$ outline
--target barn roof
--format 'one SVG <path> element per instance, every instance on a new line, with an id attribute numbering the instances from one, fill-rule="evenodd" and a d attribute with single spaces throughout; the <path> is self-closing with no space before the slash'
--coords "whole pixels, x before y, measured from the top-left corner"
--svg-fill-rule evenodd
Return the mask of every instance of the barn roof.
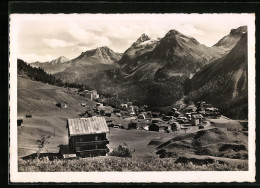
<path id="1" fill-rule="evenodd" d="M 82 135 L 91 134 L 104 133 L 108 133 L 109 131 L 106 121 L 104 117 L 98 117 L 94 116 L 90 118 L 84 118 L 68 119 L 67 124 L 68 129 L 69 127 L 69 132 L 70 136 Z"/>

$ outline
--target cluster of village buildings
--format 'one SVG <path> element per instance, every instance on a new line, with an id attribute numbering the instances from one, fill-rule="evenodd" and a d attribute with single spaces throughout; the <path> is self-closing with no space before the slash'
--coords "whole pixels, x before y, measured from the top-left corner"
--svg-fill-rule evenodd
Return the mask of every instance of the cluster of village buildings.
<path id="1" fill-rule="evenodd" d="M 189 127 L 198 126 L 199 129 L 204 128 L 204 121 L 205 117 L 211 116 L 211 118 L 216 118 L 220 117 L 219 111 L 211 105 L 204 102 L 198 102 L 197 105 L 191 105 L 179 110 L 172 108 L 166 115 L 159 112 L 149 111 L 147 106 L 134 106 L 132 102 L 126 102 L 115 108 L 108 106 L 103 103 L 97 102 L 95 107 L 90 110 L 86 103 L 81 103 L 81 106 L 85 106 L 89 109 L 79 114 L 80 117 L 67 120 L 67 124 L 69 144 L 60 146 L 60 154 L 65 158 L 69 158 L 79 156 L 83 157 L 90 156 L 107 155 L 109 151 L 108 147 L 106 146 L 109 142 L 105 135 L 110 131 L 108 127 L 127 129 L 135 129 L 168 133 L 172 131 L 177 131 L 189 129 Z M 96 90 L 89 91 L 85 90 L 77 94 L 92 100 L 98 99 L 99 95 Z M 60 108 L 68 108 L 67 102 L 59 102 L 55 105 Z M 22 124 L 22 120 L 18 119 L 18 126 Z"/>
<path id="2" fill-rule="evenodd" d="M 177 110 L 176 108 L 172 108 L 167 114 L 160 113 L 147 110 L 147 106 L 134 106 L 132 102 L 122 103 L 120 107 L 114 108 L 106 106 L 102 103 L 97 103 L 95 108 L 91 110 L 87 110 L 86 112 L 79 114 L 82 118 L 83 117 L 104 116 L 109 127 L 119 128 L 126 129 L 139 129 L 143 130 L 152 131 L 164 132 L 168 133 L 172 131 L 176 131 L 189 129 L 192 126 L 198 126 L 199 129 L 203 129 L 205 125 L 204 123 L 205 117 L 217 118 L 221 116 L 217 108 L 214 108 L 213 106 L 202 101 L 203 102 L 198 102 L 196 106 L 192 105 L 186 107 L 182 109 Z M 121 123 L 117 123 L 116 119 L 122 119 Z"/>
<path id="3" fill-rule="evenodd" d="M 212 105 L 207 104 L 204 102 L 200 102 L 196 105 L 192 105 L 180 110 L 173 108 L 166 114 L 161 114 L 163 113 L 149 111 L 145 105 L 140 107 L 133 105 L 131 101 L 120 105 L 120 107 L 114 108 L 107 106 L 102 103 L 96 103 L 96 106 L 92 110 L 88 110 L 80 114 L 81 118 L 68 119 L 67 123 L 69 142 L 67 149 L 62 149 L 60 150 L 63 156 L 69 155 L 88 156 L 106 155 L 109 151 L 108 147 L 106 146 L 109 142 L 105 135 L 110 131 L 108 127 L 127 129 L 138 129 L 150 131 L 164 132 L 168 133 L 172 131 L 179 131 L 183 129 L 185 130 L 192 126 L 197 126 L 199 129 L 204 128 L 204 123 L 205 117 L 218 118 L 220 114 L 217 108 L 212 107 Z M 118 123 L 119 118 L 121 121 Z"/>

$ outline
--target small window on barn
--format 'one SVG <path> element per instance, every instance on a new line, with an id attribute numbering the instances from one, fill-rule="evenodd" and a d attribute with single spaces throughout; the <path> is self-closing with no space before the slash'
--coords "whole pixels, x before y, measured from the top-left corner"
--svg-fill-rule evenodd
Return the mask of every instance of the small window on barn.
<path id="1" fill-rule="evenodd" d="M 79 141 L 82 142 L 83 140 L 83 138 L 79 138 Z"/>
<path id="2" fill-rule="evenodd" d="M 98 136 L 96 134 L 95 139 L 96 142 L 98 140 Z"/>

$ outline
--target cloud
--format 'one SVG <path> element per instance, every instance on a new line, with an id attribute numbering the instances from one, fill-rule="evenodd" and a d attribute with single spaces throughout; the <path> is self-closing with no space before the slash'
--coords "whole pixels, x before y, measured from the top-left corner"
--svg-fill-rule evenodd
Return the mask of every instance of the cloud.
<path id="1" fill-rule="evenodd" d="M 201 30 L 197 29 L 194 25 L 188 24 L 183 25 L 179 26 L 180 31 L 181 31 L 187 35 L 192 36 L 200 35 L 204 35 L 205 33 Z"/>
<path id="2" fill-rule="evenodd" d="M 43 62 L 50 61 L 56 58 L 54 57 L 53 56 L 48 54 L 44 55 L 38 55 L 34 53 L 31 53 L 29 54 L 20 55 L 22 56 L 18 58 L 20 58 L 26 62 L 28 63 L 37 62 L 35 61 Z"/>
<path id="3" fill-rule="evenodd" d="M 68 32 L 74 40 L 75 41 L 75 45 L 87 46 L 89 48 L 94 48 L 102 46 L 108 46 L 111 44 L 111 40 L 103 35 L 96 33 L 96 31 L 89 30 L 87 31 L 78 24 L 73 22 L 74 23 L 69 23 L 69 28 Z M 96 26 L 95 30 L 101 30 L 101 28 L 97 28 Z"/>
<path id="4" fill-rule="evenodd" d="M 52 38 L 50 39 L 43 39 L 43 43 L 47 46 L 53 48 L 62 48 L 71 46 L 75 45 L 73 43 L 67 42 L 66 41 Z"/>
<path id="5" fill-rule="evenodd" d="M 123 52 L 144 33 L 152 38 L 163 37 L 170 29 L 175 29 L 188 36 L 196 38 L 201 43 L 210 46 L 217 42 L 221 38 L 229 33 L 231 28 L 236 28 L 242 25 L 248 25 L 250 19 L 247 15 L 239 14 L 47 14 L 25 15 L 18 15 L 16 19 L 20 20 L 19 22 L 20 28 L 18 33 L 18 50 L 34 60 L 38 53 L 37 61 L 41 59 L 41 55 L 48 54 L 57 57 L 62 55 L 66 55 L 70 58 L 74 58 L 82 52 L 102 46 L 107 46 L 113 50 L 119 52 Z M 35 54 L 29 56 L 27 54 Z M 38 44 L 41 40 L 41 45 Z"/>

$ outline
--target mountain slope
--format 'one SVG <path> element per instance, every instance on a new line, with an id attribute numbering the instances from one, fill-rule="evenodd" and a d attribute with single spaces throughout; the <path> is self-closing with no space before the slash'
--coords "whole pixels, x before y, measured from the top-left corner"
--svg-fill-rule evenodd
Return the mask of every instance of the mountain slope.
<path id="1" fill-rule="evenodd" d="M 37 62 L 30 64 L 34 67 L 40 67 L 44 69 L 47 73 L 53 74 L 65 71 L 70 74 L 72 73 L 76 73 L 77 71 L 75 70 L 74 72 L 73 67 L 78 67 L 75 69 L 78 69 L 79 67 L 88 66 L 98 65 L 99 68 L 101 63 L 102 64 L 107 65 L 112 65 L 118 62 L 123 54 L 117 53 L 115 52 L 108 48 L 109 47 L 103 46 L 105 47 L 101 47 L 81 53 L 81 55 L 71 60 L 68 59 L 64 57 L 63 56 L 57 59 L 53 60 L 52 61 L 43 63 Z M 70 68 L 67 70 L 65 69 Z"/>
<path id="2" fill-rule="evenodd" d="M 39 61 L 29 64 L 33 67 L 43 67 L 51 65 L 62 64 L 69 61 L 69 59 L 63 56 L 60 57 L 51 61 L 45 62 L 39 62 Z"/>
<path id="3" fill-rule="evenodd" d="M 81 112 L 81 111 L 85 110 L 80 104 L 83 102 L 87 103 L 89 106 L 93 106 L 94 102 L 78 95 L 72 90 L 69 90 L 66 88 L 55 86 L 49 84 L 45 84 L 41 82 L 35 81 L 19 76 L 18 79 L 18 96 L 17 94 L 18 102 L 18 114 L 22 114 L 30 112 L 32 113 L 37 112 L 44 112 L 57 111 L 61 110 L 55 105 L 59 102 L 64 101 L 68 103 L 68 109 L 63 109 L 70 112 L 73 111 Z"/>
<path id="4" fill-rule="evenodd" d="M 70 62 L 71 66 L 83 66 L 87 65 L 104 64 L 112 64 L 117 63 L 120 59 L 122 55 L 122 54 L 114 52 L 114 51 L 109 48 L 105 46 L 84 52 L 80 53 L 82 54 L 76 58 L 71 60 Z"/>
<path id="5" fill-rule="evenodd" d="M 45 62 L 38 62 L 38 61 L 34 63 L 29 64 L 33 67 L 39 68 L 37 67 L 39 67 L 43 69 L 48 73 L 54 73 L 65 67 L 67 67 L 67 62 L 71 61 L 67 58 L 63 56 L 60 57 L 51 61 Z"/>
<path id="6" fill-rule="evenodd" d="M 122 57 L 118 63 L 122 66 L 126 65 L 139 56 L 151 51 L 157 46 L 160 40 L 159 38 L 155 39 L 151 39 L 150 37 L 145 34 L 143 34 L 124 52 Z"/>
<path id="7" fill-rule="evenodd" d="M 248 73 L 247 44 L 247 35 L 245 32 L 235 46 L 228 54 L 205 67 L 203 69 L 193 76 L 190 83 L 191 87 L 191 91 L 188 95 L 190 99 L 196 101 L 201 100 L 205 100 L 213 104 L 218 107 L 223 109 L 228 108 L 229 105 L 237 104 L 235 108 L 236 108 L 243 112 L 242 116 L 247 117 L 247 108 L 248 86 L 248 81 L 247 77 Z M 233 116 L 232 114 L 229 115 Z"/>
<path id="8" fill-rule="evenodd" d="M 122 66 L 122 70 L 128 74 L 127 79 L 139 80 L 152 79 L 165 79 L 169 78 L 173 76 L 180 76 L 185 75 L 187 76 L 191 73 L 195 73 L 198 69 L 207 64 L 211 62 L 215 59 L 221 57 L 226 52 L 221 48 L 216 47 L 210 48 L 205 46 L 201 44 L 195 39 L 191 37 L 186 36 L 175 30 L 170 30 L 162 39 L 152 40 L 146 35 L 142 35 L 130 48 L 126 50 L 118 64 Z"/>
<path id="9" fill-rule="evenodd" d="M 118 67 L 117 63 L 121 57 L 122 54 L 113 51 L 107 47 L 101 47 L 92 50 L 86 51 L 76 58 L 68 62 L 69 66 L 65 69 L 59 72 L 55 73 L 55 77 L 59 78 L 66 82 L 70 82 L 85 83 L 90 80 L 94 77 L 94 79 L 99 79 L 96 75 L 103 72 L 107 70 L 118 69 Z"/>
<path id="10" fill-rule="evenodd" d="M 232 29 L 229 34 L 218 41 L 214 46 L 214 47 L 218 47 L 231 48 L 235 46 L 235 45 L 239 40 L 243 34 L 243 33 L 247 32 L 247 26 L 241 26 L 236 29 Z"/>

